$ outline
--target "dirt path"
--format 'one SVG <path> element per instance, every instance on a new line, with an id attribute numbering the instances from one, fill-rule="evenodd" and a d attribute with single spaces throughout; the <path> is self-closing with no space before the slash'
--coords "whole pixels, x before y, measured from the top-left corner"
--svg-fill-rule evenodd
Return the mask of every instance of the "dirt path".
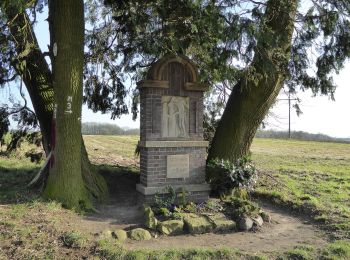
<path id="1" fill-rule="evenodd" d="M 228 234 L 218 234 L 188 235 L 173 237 L 164 237 L 141 242 L 137 242 L 129 240 L 125 245 L 129 249 L 144 248 L 161 249 L 170 248 L 192 248 L 196 247 L 227 248 L 235 248 L 246 251 L 253 252 L 263 252 L 285 250 L 291 249 L 297 245 L 304 244 L 311 244 L 319 246 L 327 243 L 321 232 L 311 225 L 306 223 L 299 219 L 291 216 L 280 210 L 269 207 L 263 207 L 265 211 L 271 214 L 273 221 L 271 224 L 267 224 L 260 230 L 256 232 L 239 232 Z"/>
<path id="2" fill-rule="evenodd" d="M 155 249 L 196 248 L 210 247 L 211 248 L 236 248 L 244 251 L 253 252 L 267 252 L 293 249 L 296 245 L 309 244 L 320 246 L 326 244 L 326 237 L 317 229 L 313 225 L 309 224 L 301 219 L 291 216 L 286 211 L 265 205 L 263 209 L 271 215 L 273 221 L 269 224 L 265 224 L 262 229 L 255 232 L 239 232 L 227 234 L 220 234 L 186 235 L 167 237 L 163 236 L 146 241 L 137 241 L 127 240 L 123 245 L 129 249 L 138 249 L 142 248 Z M 74 222 L 75 228 L 95 234 L 107 229 L 111 230 L 122 228 L 128 228 L 138 226 L 142 219 L 142 207 L 136 204 L 130 205 L 122 205 L 106 205 L 99 214 L 78 218 Z"/>

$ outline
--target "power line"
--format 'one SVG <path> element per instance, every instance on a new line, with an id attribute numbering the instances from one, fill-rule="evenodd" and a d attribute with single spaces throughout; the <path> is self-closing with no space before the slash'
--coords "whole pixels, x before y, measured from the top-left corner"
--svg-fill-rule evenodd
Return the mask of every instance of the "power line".
<path id="1" fill-rule="evenodd" d="M 288 91 L 288 99 L 278 99 L 278 101 L 283 100 L 287 100 L 288 102 L 289 111 L 288 116 L 288 134 L 290 140 L 291 138 L 291 101 L 294 100 L 299 100 L 296 98 L 291 98 L 290 91 Z"/>

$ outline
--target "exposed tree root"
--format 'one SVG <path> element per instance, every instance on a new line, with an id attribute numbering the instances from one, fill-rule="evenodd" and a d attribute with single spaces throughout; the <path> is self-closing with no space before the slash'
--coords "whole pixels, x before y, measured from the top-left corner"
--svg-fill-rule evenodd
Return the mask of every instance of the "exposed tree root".
<path id="1" fill-rule="evenodd" d="M 93 199 L 99 202 L 102 202 L 106 200 L 108 196 L 108 188 L 105 180 L 97 171 L 94 165 L 91 164 L 88 158 L 88 155 L 84 145 L 82 147 L 82 171 L 84 183 L 89 193 Z M 50 160 L 52 156 L 52 152 L 50 152 L 47 157 L 45 162 L 33 179 L 30 182 L 27 186 L 31 188 L 40 188 L 41 191 L 46 185 L 47 180 L 49 171 L 50 164 Z"/>
<path id="2" fill-rule="evenodd" d="M 35 176 L 30 182 L 27 186 L 28 187 L 33 187 L 31 188 L 39 187 L 43 188 L 44 187 L 47 180 L 48 174 L 49 164 L 52 154 L 52 152 L 51 151 L 48 155 L 44 164 L 40 169 L 38 173 Z"/>

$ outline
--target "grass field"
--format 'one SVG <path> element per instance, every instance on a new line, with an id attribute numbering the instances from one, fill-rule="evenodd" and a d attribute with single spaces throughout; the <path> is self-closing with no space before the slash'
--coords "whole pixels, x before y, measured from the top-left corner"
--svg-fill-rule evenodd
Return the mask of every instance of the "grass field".
<path id="1" fill-rule="evenodd" d="M 325 224 L 325 227 L 332 231 L 332 235 L 342 238 L 350 238 L 350 145 L 339 143 L 317 142 L 265 139 L 255 139 L 252 147 L 253 159 L 258 168 L 262 172 L 259 184 L 256 190 L 256 194 L 274 199 L 276 203 L 281 203 L 303 211 L 312 216 L 315 220 L 321 224 Z"/>
<path id="2" fill-rule="evenodd" d="M 108 137 L 100 135 L 87 135 L 83 137 L 86 144 L 87 148 L 89 152 L 89 156 L 93 158 L 90 159 L 97 159 L 100 155 L 100 157 L 104 157 L 107 155 L 120 155 L 126 158 L 130 158 L 134 157 L 135 152 L 135 148 L 139 138 L 138 136 L 127 136 L 129 135 L 121 136 L 108 136 Z"/>
<path id="3" fill-rule="evenodd" d="M 260 173 L 260 178 L 254 193 L 255 197 L 269 200 L 276 204 L 312 218 L 323 229 L 327 231 L 333 241 L 323 248 L 319 248 L 315 245 L 306 245 L 287 252 L 276 252 L 272 254 L 262 254 L 258 255 L 240 252 L 234 249 L 226 250 L 191 250 L 151 251 L 147 250 L 135 251 L 127 251 L 107 241 L 97 241 L 88 234 L 81 234 L 70 230 L 69 225 L 66 220 L 76 213 L 63 209 L 57 203 L 41 201 L 36 191 L 29 190 L 24 186 L 34 176 L 39 166 L 29 162 L 23 156 L 23 150 L 9 157 L 0 157 L 0 259 L 6 259 L 10 256 L 14 259 L 44 259 L 63 258 L 74 259 L 88 256 L 111 259 L 167 259 L 320 259 L 350 259 L 350 144 L 264 139 L 255 139 L 252 148 L 252 158 Z M 126 165 L 138 162 L 134 155 L 134 151 L 138 140 L 138 136 L 84 136 L 89 153 L 90 159 L 97 164 L 117 164 Z M 70 246 L 61 241 L 74 241 Z"/>

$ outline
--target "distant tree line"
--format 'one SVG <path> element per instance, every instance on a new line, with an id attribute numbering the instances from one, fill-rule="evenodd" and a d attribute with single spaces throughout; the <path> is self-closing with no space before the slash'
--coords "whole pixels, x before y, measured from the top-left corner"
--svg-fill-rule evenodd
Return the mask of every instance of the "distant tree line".
<path id="1" fill-rule="evenodd" d="M 86 123 L 82 123 L 82 134 L 85 135 L 139 135 L 139 129 L 132 129 L 122 128 L 116 125 L 112 124 L 104 123 L 88 122 Z"/>
<path id="2" fill-rule="evenodd" d="M 314 134 L 306 132 L 300 131 L 292 131 L 291 134 L 291 139 L 313 141 L 333 142 L 350 143 L 350 138 L 339 138 L 333 137 L 323 134 Z M 255 136 L 255 137 L 260 138 L 265 138 L 284 139 L 289 139 L 288 132 L 286 131 L 264 130 L 258 130 Z"/>

